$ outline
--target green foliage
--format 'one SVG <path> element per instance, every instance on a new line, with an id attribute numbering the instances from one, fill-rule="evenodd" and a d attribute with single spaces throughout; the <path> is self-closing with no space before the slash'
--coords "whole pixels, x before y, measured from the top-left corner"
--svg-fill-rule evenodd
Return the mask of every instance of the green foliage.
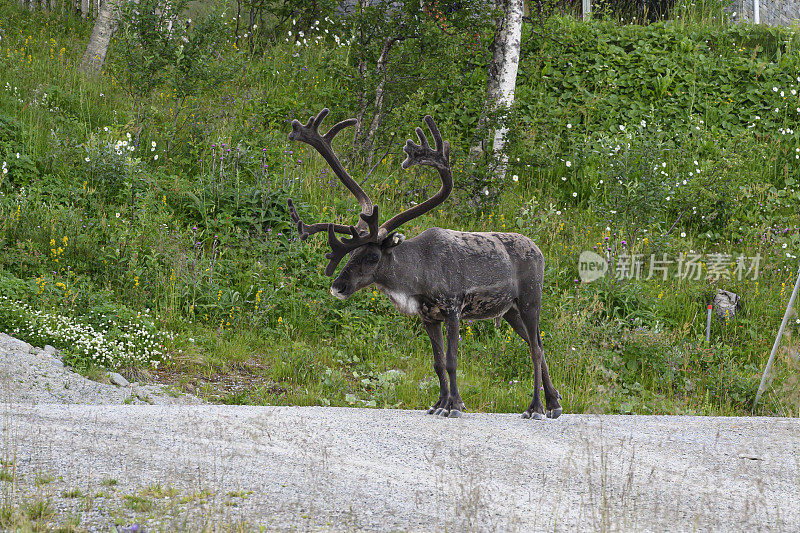
<path id="1" fill-rule="evenodd" d="M 14 186 L 28 186 L 37 174 L 35 164 L 26 150 L 22 137 L 22 126 L 18 119 L 12 116 L 0 115 L 0 192 L 4 189 L 9 190 Z"/>
<path id="2" fill-rule="evenodd" d="M 735 133 L 754 123 L 758 131 L 775 135 L 787 117 L 797 117 L 792 100 L 773 88 L 784 90 L 796 82 L 794 74 L 799 60 L 797 52 L 798 37 L 786 29 L 732 25 L 721 30 L 664 23 L 641 26 L 615 26 L 609 23 L 580 24 L 568 19 L 560 19 L 552 22 L 560 37 L 558 43 L 532 32 L 524 42 L 525 60 L 521 67 L 520 102 L 521 121 L 527 122 L 538 116 L 538 109 L 552 109 L 549 119 L 567 119 L 576 127 L 588 131 L 616 131 L 619 125 L 633 126 L 641 121 L 694 126 L 692 116 L 703 119 L 703 128 Z M 766 42 L 775 44 L 765 49 Z"/>
<path id="3" fill-rule="evenodd" d="M 186 1 L 156 0 L 145 0 L 141 2 L 125 2 L 120 5 L 118 19 L 119 35 L 115 51 L 121 67 L 118 71 L 122 76 L 122 85 L 130 95 L 139 98 L 149 95 L 152 90 L 165 80 L 171 69 L 183 55 L 184 48 L 181 38 L 186 30 L 187 24 L 180 16 L 186 5 Z"/>

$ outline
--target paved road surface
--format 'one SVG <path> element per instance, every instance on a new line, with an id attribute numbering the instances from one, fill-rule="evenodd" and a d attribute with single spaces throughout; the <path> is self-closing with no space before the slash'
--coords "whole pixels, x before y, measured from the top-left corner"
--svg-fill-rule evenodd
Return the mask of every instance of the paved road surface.
<path id="1" fill-rule="evenodd" d="M 800 419 L 565 415 L 559 419 L 536 422 L 509 415 L 467 413 L 462 419 L 440 419 L 415 411 L 338 408 L 312 408 L 194 405 L 108 405 L 6 404 L 3 417 L 2 458 L 14 468 L 16 504 L 46 497 L 56 511 L 51 524 L 73 519 L 92 531 L 143 523 L 147 530 L 259 530 L 416 531 L 800 531 Z"/>

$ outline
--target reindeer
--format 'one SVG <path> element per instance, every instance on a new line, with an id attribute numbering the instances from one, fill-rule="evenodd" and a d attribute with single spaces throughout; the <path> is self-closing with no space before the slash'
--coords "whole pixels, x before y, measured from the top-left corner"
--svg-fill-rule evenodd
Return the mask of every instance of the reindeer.
<path id="1" fill-rule="evenodd" d="M 401 313 L 419 316 L 432 343 L 434 367 L 440 386 L 440 396 L 427 413 L 456 419 L 466 409 L 458 391 L 456 373 L 460 320 L 465 319 L 484 319 L 503 317 L 529 346 L 534 369 L 533 399 L 521 417 L 535 419 L 556 418 L 561 414 L 560 395 L 551 382 L 545 360 L 539 326 L 544 267 L 543 254 L 531 240 L 519 233 L 463 232 L 433 227 L 408 240 L 395 229 L 442 204 L 451 193 L 453 184 L 449 160 L 450 143 L 445 141 L 431 116 L 423 117 L 435 142 L 435 149 L 431 148 L 422 129 L 415 128 L 420 144 L 408 140 L 404 148 L 407 157 L 401 164 L 403 170 L 415 165 L 431 166 L 438 171 L 442 186 L 436 194 L 379 225 L 379 210 L 360 186 L 346 171 L 331 147 L 334 137 L 343 129 L 356 123 L 356 119 L 348 119 L 333 125 L 324 136 L 317 131 L 329 111 L 326 107 L 305 125 L 293 119 L 289 139 L 307 143 L 319 152 L 341 181 L 360 203 L 361 211 L 356 226 L 330 223 L 305 224 L 300 218 L 290 198 L 287 205 L 302 241 L 316 233 L 326 231 L 331 251 L 325 255 L 329 262 L 324 272 L 331 278 L 342 259 L 349 253 L 349 259 L 330 287 L 332 295 L 343 300 L 362 289 L 374 285 L 385 294 Z M 539 395 L 543 384 L 547 408 L 546 412 Z M 447 331 L 447 345 L 445 350 L 442 328 L 443 322 Z M 338 239 L 336 233 L 350 236 Z"/>

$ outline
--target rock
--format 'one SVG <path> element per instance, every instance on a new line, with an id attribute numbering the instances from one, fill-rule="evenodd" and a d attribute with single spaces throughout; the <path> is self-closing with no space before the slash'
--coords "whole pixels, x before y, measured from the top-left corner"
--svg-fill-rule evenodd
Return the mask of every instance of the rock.
<path id="1" fill-rule="evenodd" d="M 50 345 L 45 345 L 43 349 L 43 351 L 47 354 L 51 356 L 57 356 L 58 352 L 58 350 L 54 347 Z"/>
<path id="2" fill-rule="evenodd" d="M 731 319 L 734 317 L 740 306 L 740 297 L 736 294 L 719 288 L 713 300 L 713 308 L 718 318 L 722 320 Z"/>
<path id="3" fill-rule="evenodd" d="M 122 376 L 118 373 L 114 372 L 109 372 L 108 375 L 111 382 L 116 385 L 121 387 L 125 387 L 129 386 L 129 382 Z"/>
<path id="4" fill-rule="evenodd" d="M 743 459 L 757 461 L 763 461 L 763 457 L 750 453 L 740 453 L 738 456 L 739 459 Z"/>

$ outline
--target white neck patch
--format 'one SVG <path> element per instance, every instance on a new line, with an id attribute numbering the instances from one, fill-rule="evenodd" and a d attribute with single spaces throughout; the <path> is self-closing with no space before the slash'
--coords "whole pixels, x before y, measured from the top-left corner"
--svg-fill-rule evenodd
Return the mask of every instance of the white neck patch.
<path id="1" fill-rule="evenodd" d="M 382 287 L 378 287 L 390 300 L 401 313 L 409 315 L 415 315 L 419 310 L 420 306 L 416 298 L 405 293 L 393 291 Z"/>

